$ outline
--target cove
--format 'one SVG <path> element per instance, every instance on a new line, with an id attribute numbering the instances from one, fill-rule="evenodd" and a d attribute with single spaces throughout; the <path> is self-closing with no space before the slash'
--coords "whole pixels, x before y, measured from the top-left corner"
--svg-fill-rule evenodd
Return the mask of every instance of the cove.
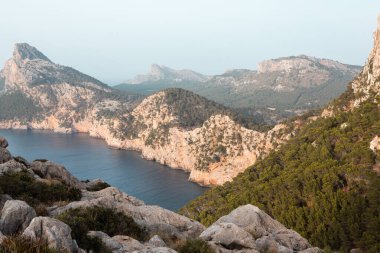
<path id="1" fill-rule="evenodd" d="M 191 200 L 202 194 L 207 188 L 199 186 L 195 183 L 188 181 L 188 173 L 159 164 L 155 162 L 143 159 L 138 152 L 133 151 L 113 149 L 109 148 L 103 140 L 91 137 L 86 134 L 77 133 L 69 134 L 63 134 L 37 130 L 0 130 L 0 136 L 4 136 L 9 142 L 9 149 L 13 156 L 19 155 L 30 161 L 37 159 L 47 159 L 65 166 L 73 175 L 82 180 L 99 178 L 129 194 L 143 200 L 146 204 L 153 205 L 157 205 L 175 211 Z"/>

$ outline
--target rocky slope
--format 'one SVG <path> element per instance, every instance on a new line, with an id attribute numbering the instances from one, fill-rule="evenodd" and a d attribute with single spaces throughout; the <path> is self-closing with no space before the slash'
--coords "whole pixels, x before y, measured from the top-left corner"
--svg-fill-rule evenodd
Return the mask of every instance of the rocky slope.
<path id="1" fill-rule="evenodd" d="M 248 166 L 277 146 L 289 137 L 284 125 L 278 125 L 268 131 L 262 131 L 252 126 L 252 122 L 246 120 L 225 107 L 187 91 L 179 89 L 170 89 L 158 92 L 140 101 L 138 97 L 117 92 L 96 80 L 71 69 L 53 63 L 36 49 L 26 44 L 16 44 L 13 58 L 8 60 L 2 72 L 5 82 L 6 92 L 0 98 L 0 128 L 46 129 L 58 132 L 83 132 L 95 137 L 103 138 L 109 146 L 141 151 L 143 157 L 177 168 L 183 169 L 190 172 L 190 179 L 203 185 L 217 185 L 229 181 Z"/>
<path id="2" fill-rule="evenodd" d="M 38 214 L 31 205 L 36 203 L 27 197 L 27 193 L 19 195 L 22 200 L 15 199 L 16 185 L 3 180 L 0 185 L 1 191 L 12 195 L 0 194 L 0 250 L 4 247 L 14 247 L 17 242 L 12 235 L 17 233 L 22 237 L 36 242 L 40 241 L 46 242 L 49 247 L 60 252 L 67 252 L 72 253 L 87 252 L 80 248 L 83 241 L 77 241 L 73 238 L 79 234 L 61 220 L 66 211 L 84 210 L 96 207 L 120 213 L 132 218 L 135 223 L 146 232 L 145 239 L 138 239 L 122 234 L 110 236 L 102 231 L 88 231 L 86 236 L 93 238 L 98 238 L 109 252 L 120 253 L 132 252 L 139 253 L 147 252 L 176 253 L 175 249 L 184 242 L 191 239 L 196 239 L 204 241 L 216 252 L 278 252 L 320 252 L 319 248 L 314 248 L 296 232 L 287 228 L 256 207 L 251 205 L 241 206 L 229 214 L 221 218 L 207 229 L 199 223 L 188 218 L 156 206 L 146 205 L 141 201 L 113 187 L 108 187 L 95 191 L 88 190 L 100 181 L 81 182 L 71 175 L 64 167 L 49 161 L 37 161 L 29 162 L 19 157 L 13 158 L 6 148 L 8 144 L 5 139 L 0 138 L 1 161 L 0 166 L 0 179 L 6 176 L 11 177 L 20 173 L 26 173 L 23 178 L 28 174 L 32 179 L 28 180 L 28 184 L 57 185 L 64 187 L 73 187 L 81 190 L 81 198 L 76 201 L 56 201 L 45 207 L 48 212 Z M 76 227 L 80 227 L 79 223 L 85 220 L 77 220 Z M 95 245 L 82 245 L 88 247 L 95 247 Z"/>
<path id="3" fill-rule="evenodd" d="M 179 87 L 193 91 L 207 98 L 231 107 L 240 108 L 264 108 L 269 107 L 279 111 L 276 113 L 286 116 L 286 110 L 294 113 L 298 110 L 302 110 L 319 107 L 327 104 L 330 100 L 339 96 L 346 89 L 347 85 L 360 71 L 362 67 L 343 64 L 336 61 L 301 55 L 299 56 L 285 57 L 261 62 L 258 66 L 257 70 L 239 69 L 230 70 L 221 75 L 211 76 L 207 79 L 195 82 L 195 78 L 191 82 L 182 80 L 175 83 L 168 80 L 158 79 L 147 82 L 140 80 L 139 85 L 135 86 L 126 84 L 117 86 L 119 89 L 147 94 L 163 88 L 172 87 Z"/>
<path id="4" fill-rule="evenodd" d="M 255 204 L 284 224 L 298 231 L 316 246 L 334 251 L 348 252 L 357 247 L 363 252 L 378 252 L 380 248 L 379 226 L 380 202 L 379 124 L 380 120 L 379 98 L 380 84 L 380 17 L 374 37 L 374 45 L 364 69 L 352 82 L 344 94 L 330 104 L 322 112 L 306 120 L 307 124 L 303 124 L 295 136 L 275 152 L 271 152 L 266 158 L 251 166 L 230 183 L 207 192 L 183 208 L 181 213 L 209 225 L 242 204 Z"/>
<path id="5" fill-rule="evenodd" d="M 138 75 L 133 79 L 125 81 L 125 83 L 132 84 L 139 84 L 149 82 L 163 81 L 171 83 L 172 82 L 180 82 L 184 81 L 197 82 L 202 82 L 207 81 L 208 77 L 194 71 L 186 69 L 182 70 L 175 70 L 162 65 L 153 64 L 149 73 L 145 75 Z"/>

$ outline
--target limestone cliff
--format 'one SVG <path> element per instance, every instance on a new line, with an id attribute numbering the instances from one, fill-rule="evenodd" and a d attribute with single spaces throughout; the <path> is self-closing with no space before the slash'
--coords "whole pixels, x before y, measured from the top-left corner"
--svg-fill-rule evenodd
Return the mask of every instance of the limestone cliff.
<path id="1" fill-rule="evenodd" d="M 279 125 L 268 131 L 260 131 L 237 114 L 225 107 L 187 91 L 179 89 L 170 89 L 155 93 L 141 101 L 139 97 L 117 92 L 99 81 L 70 68 L 55 64 L 36 49 L 26 44 L 16 44 L 13 58 L 7 61 L 2 72 L 5 79 L 6 92 L 2 96 L 0 102 L 5 110 L 0 113 L 0 128 L 44 129 L 67 133 L 74 132 L 88 133 L 92 136 L 103 138 L 111 147 L 136 150 L 140 151 L 145 158 L 190 172 L 190 180 L 206 185 L 218 185 L 229 181 L 248 166 L 283 142 L 288 136 L 283 125 Z"/>

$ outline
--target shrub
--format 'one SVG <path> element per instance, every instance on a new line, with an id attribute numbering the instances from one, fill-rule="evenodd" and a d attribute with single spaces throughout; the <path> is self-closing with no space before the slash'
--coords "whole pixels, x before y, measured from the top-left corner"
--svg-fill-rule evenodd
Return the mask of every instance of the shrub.
<path id="1" fill-rule="evenodd" d="M 26 253 L 24 252 L 33 253 L 59 253 L 56 250 L 49 248 L 47 242 L 43 240 L 32 240 L 28 238 L 26 238 L 20 235 L 15 235 L 17 236 L 6 237 L 8 238 L 4 239 L 0 246 L 0 252 L 3 253 Z"/>
<path id="2" fill-rule="evenodd" d="M 193 239 L 195 240 L 190 240 L 186 241 L 186 243 L 178 249 L 178 252 L 181 253 L 214 253 L 214 249 L 213 251 L 210 246 L 205 242 L 201 240 L 197 239 Z"/>
<path id="3" fill-rule="evenodd" d="M 88 231 L 102 231 L 111 236 L 120 235 L 126 235 L 142 241 L 145 237 L 145 231 L 139 227 L 131 217 L 125 215 L 124 213 L 118 212 L 112 209 L 100 207 L 91 207 L 89 208 L 85 208 L 71 209 L 61 214 L 57 218 L 71 227 L 72 231 L 72 236 L 77 242 L 80 247 L 87 250 L 93 250 L 96 252 L 104 252 L 100 250 L 104 247 L 95 239 L 87 236 Z"/>
<path id="4" fill-rule="evenodd" d="M 13 173 L 6 174 L 0 177 L 0 190 L 3 194 L 7 194 L 15 199 L 19 199 L 25 201 L 30 205 L 35 208 L 39 215 L 43 215 L 47 212 L 41 209 L 42 206 L 47 206 L 59 201 L 73 201 L 80 200 L 81 196 L 81 190 L 59 183 L 55 183 L 49 184 L 42 182 L 36 181 L 28 172 L 24 171 L 23 172 Z"/>

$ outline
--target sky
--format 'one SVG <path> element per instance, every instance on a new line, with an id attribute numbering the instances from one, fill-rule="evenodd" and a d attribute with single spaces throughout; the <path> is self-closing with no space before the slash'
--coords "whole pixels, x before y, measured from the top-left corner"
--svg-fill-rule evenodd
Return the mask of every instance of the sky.
<path id="1" fill-rule="evenodd" d="M 279 57 L 304 54 L 317 57 L 337 60 L 347 64 L 363 65 L 371 49 L 377 17 L 380 12 L 380 0 L 375 0 L 207 0 L 26 0 L 0 0 L 0 65 L 12 56 L 14 42 L 26 42 L 36 47 L 53 61 L 60 64 L 73 67 L 110 85 L 116 84 L 140 74 L 148 72 L 152 63 L 164 65 L 177 69 L 191 69 L 206 74 L 222 74 L 226 69 L 241 68 L 255 69 L 260 61 Z"/>

